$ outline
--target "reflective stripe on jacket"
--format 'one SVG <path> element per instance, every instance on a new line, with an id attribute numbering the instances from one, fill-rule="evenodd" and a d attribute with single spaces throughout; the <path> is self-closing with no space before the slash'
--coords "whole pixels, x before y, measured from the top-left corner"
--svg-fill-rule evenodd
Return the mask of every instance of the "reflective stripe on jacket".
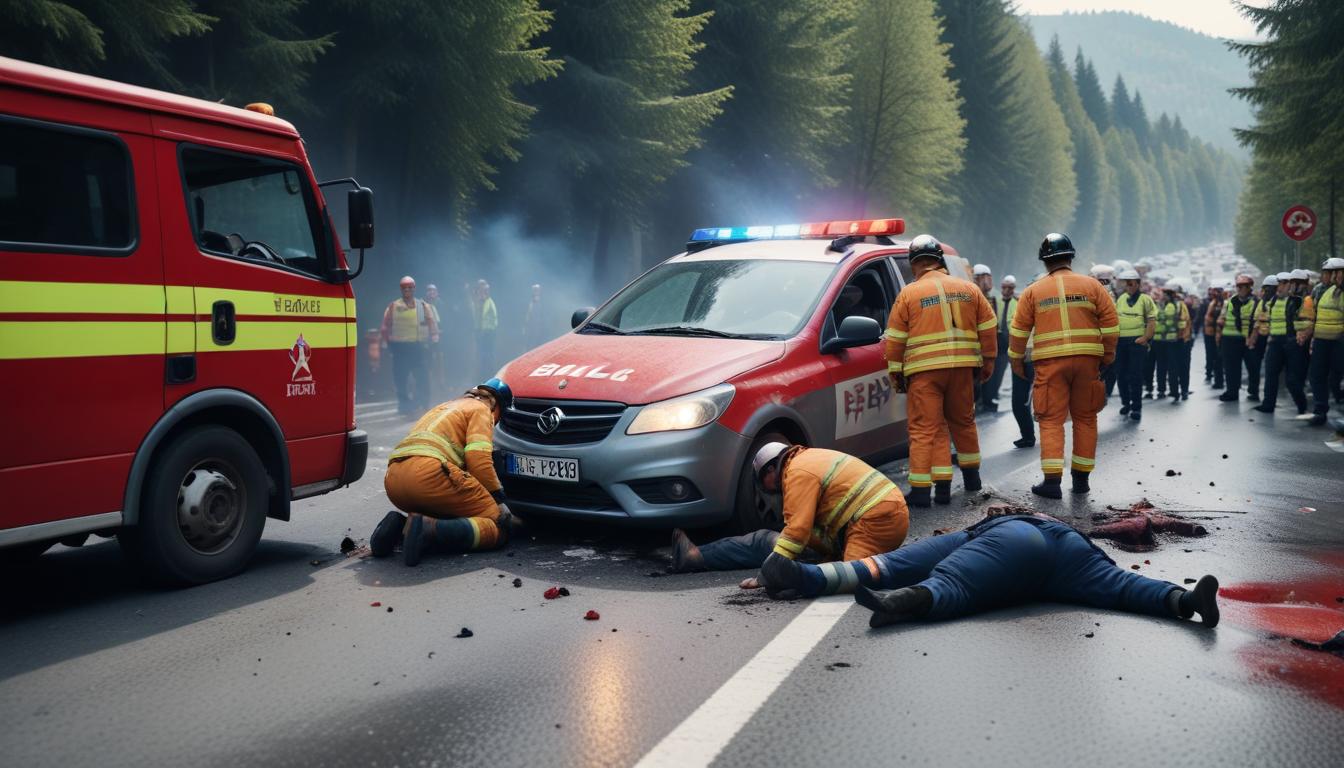
<path id="1" fill-rule="evenodd" d="M 464 469 L 480 482 L 487 491 L 493 494 L 502 488 L 494 468 L 492 439 L 494 423 L 491 407 L 483 401 L 474 397 L 464 397 L 438 405 L 425 414 L 413 427 L 408 436 L 399 443 L 389 457 L 389 463 L 415 456 L 432 458 Z"/>
<path id="2" fill-rule="evenodd" d="M 783 465 L 782 478 L 784 528 L 773 551 L 794 560 L 809 546 L 827 556 L 840 552 L 841 533 L 847 525 L 859 519 L 873 507 L 898 489 L 885 475 L 859 459 L 834 450 L 813 448 L 800 448 L 790 452 Z"/>
<path id="3" fill-rule="evenodd" d="M 1038 361 L 1058 357 L 1081 355 L 1101 357 L 1107 365 L 1113 360 L 1119 333 L 1119 322 L 1114 301 L 1108 290 L 1093 278 L 1061 268 L 1031 284 L 1022 296 L 1012 323 L 1009 357 L 1016 359 L 1024 357 L 1027 338 L 1034 333 L 1033 359 Z"/>
<path id="4" fill-rule="evenodd" d="M 988 300 L 974 284 L 932 269 L 900 292 L 889 316 L 885 352 L 889 372 L 908 375 L 927 370 L 961 367 L 978 367 L 997 356 L 996 319 Z"/>
<path id="5" fill-rule="evenodd" d="M 1119 330 L 1119 336 L 1123 338 L 1135 338 L 1143 336 L 1146 331 L 1148 322 L 1155 319 L 1157 312 L 1156 304 L 1149 295 L 1137 293 L 1132 296 L 1123 293 L 1116 302 Z"/>

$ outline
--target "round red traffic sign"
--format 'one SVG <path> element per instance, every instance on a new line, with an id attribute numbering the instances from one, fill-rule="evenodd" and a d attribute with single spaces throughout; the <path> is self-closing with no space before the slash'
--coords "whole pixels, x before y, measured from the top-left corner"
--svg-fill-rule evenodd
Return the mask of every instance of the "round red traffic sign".
<path id="1" fill-rule="evenodd" d="M 1317 217 L 1313 210 L 1304 205 L 1297 205 L 1288 209 L 1285 213 L 1281 223 L 1284 233 L 1291 239 L 1298 242 L 1305 241 L 1313 235 L 1317 224 Z"/>

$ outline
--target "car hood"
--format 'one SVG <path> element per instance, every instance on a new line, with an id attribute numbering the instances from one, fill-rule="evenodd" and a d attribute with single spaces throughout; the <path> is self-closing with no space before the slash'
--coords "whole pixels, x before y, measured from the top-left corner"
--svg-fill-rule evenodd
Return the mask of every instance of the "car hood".
<path id="1" fill-rule="evenodd" d="M 508 362 L 501 375 L 517 397 L 534 398 L 616 401 L 633 405 L 642 405 L 705 389 L 783 357 L 785 342 L 773 341 L 634 335 L 630 336 L 569 333 Z"/>

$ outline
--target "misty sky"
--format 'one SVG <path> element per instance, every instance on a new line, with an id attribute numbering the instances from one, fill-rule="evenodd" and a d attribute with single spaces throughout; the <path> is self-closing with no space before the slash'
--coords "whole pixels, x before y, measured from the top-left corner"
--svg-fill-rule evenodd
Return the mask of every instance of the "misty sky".
<path id="1" fill-rule="evenodd" d="M 1171 22 L 1215 37 L 1241 39 L 1258 38 L 1253 25 L 1239 14 L 1232 0 L 1015 0 L 1022 13 L 1044 15 L 1050 15 L 1068 12 L 1116 10 L 1135 12 L 1157 19 Z M 1249 0 L 1249 4 L 1262 6 L 1267 4 L 1266 0 Z"/>

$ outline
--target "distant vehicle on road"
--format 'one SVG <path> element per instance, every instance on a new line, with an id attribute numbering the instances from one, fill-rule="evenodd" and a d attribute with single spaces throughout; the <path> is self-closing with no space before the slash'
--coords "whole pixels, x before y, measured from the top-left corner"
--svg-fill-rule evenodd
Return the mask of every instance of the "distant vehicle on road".
<path id="1" fill-rule="evenodd" d="M 125 551 L 156 581 L 192 585 L 233 575 L 250 560 L 268 516 L 287 521 L 292 500 L 329 492 L 363 475 L 368 439 L 354 422 L 355 307 L 348 266 L 298 132 L 261 103 L 242 109 L 0 58 L 0 380 L 4 380 L 4 439 L 0 448 L 0 558 L 12 560 L 40 553 L 57 541 L 78 546 L 91 534 L 116 535 Z M 362 250 L 373 245 L 372 192 L 345 178 L 349 191 L 349 245 Z"/>
<path id="2" fill-rule="evenodd" d="M 900 219 L 785 226 L 696 230 L 685 251 L 645 273 L 594 311 L 581 310 L 572 318 L 576 330 L 512 360 L 500 373 L 517 397 L 495 432 L 500 475 L 515 512 L 662 525 L 703 525 L 730 521 L 743 531 L 781 525 L 780 512 L 754 494 L 749 459 L 760 445 L 775 440 L 834 448 L 875 461 L 902 455 L 907 445 L 905 396 L 895 393 L 886 373 L 881 336 L 895 296 L 912 279 L 906 242 L 892 239 L 905 230 Z"/>

